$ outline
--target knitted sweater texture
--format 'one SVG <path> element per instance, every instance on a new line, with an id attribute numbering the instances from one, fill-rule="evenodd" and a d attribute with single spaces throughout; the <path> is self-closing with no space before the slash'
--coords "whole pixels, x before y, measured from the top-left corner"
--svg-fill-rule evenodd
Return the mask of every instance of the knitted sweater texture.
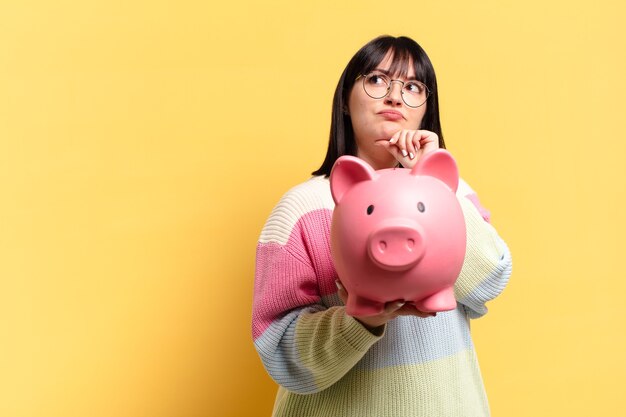
<path id="1" fill-rule="evenodd" d="M 489 408 L 470 332 L 470 319 L 478 318 L 488 312 L 485 303 L 494 298 L 504 289 L 511 272 L 511 258 L 507 246 L 488 222 L 488 214 L 479 204 L 474 191 L 462 180 L 457 194 L 463 210 L 467 227 L 467 251 L 461 273 L 455 286 L 457 309 L 427 318 L 399 317 L 389 322 L 377 333 L 370 332 L 356 320 L 346 314 L 335 284 L 337 276 L 330 254 L 330 225 L 334 206 L 328 178 L 314 177 L 286 193 L 272 212 L 261 233 L 257 248 L 252 327 L 254 344 L 268 373 L 279 385 L 273 416 L 306 417 L 480 417 L 489 415 Z"/>

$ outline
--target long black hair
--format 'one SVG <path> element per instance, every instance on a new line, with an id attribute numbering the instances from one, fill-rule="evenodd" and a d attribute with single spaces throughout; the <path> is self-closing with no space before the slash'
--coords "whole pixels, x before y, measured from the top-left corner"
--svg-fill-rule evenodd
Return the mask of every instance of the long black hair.
<path id="1" fill-rule="evenodd" d="M 340 77 L 333 99 L 331 125 L 329 143 L 325 159 L 320 168 L 311 174 L 329 176 L 334 163 L 340 156 L 347 155 L 357 156 L 357 149 L 350 117 L 346 112 L 349 95 L 359 75 L 368 73 L 377 67 L 389 52 L 393 52 L 393 61 L 389 72 L 404 77 L 409 73 L 409 64 L 413 63 L 416 79 L 426 84 L 430 91 L 426 106 L 426 111 L 419 128 L 431 131 L 439 135 L 439 148 L 445 148 L 439 115 L 437 82 L 433 66 L 425 51 L 413 40 L 407 37 L 394 37 L 385 35 L 374 39 L 361 48 L 351 59 Z"/>

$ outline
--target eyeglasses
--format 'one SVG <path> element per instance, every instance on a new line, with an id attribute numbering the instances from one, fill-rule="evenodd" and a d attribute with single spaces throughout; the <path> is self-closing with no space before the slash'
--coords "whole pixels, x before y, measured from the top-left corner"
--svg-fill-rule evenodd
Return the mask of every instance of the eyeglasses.
<path id="1" fill-rule="evenodd" d="M 379 71 L 373 71 L 366 75 L 358 75 L 357 80 L 362 77 L 364 90 L 369 97 L 376 99 L 381 99 L 387 96 L 391 91 L 391 85 L 394 81 L 400 83 L 402 87 L 401 92 L 402 99 L 407 106 L 414 108 L 420 107 L 425 104 L 431 92 L 426 85 L 418 81 L 405 81 L 390 79 L 390 77 Z"/>

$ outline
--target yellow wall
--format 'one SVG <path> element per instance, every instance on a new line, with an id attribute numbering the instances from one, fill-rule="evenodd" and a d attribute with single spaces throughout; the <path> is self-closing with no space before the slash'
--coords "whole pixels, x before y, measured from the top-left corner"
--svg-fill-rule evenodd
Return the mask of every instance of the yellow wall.
<path id="1" fill-rule="evenodd" d="M 2 1 L 0 11 L 0 417 L 264 416 L 271 410 L 275 386 L 266 375 L 253 348 L 249 327 L 256 241 L 264 221 L 281 194 L 318 166 L 325 152 L 333 88 L 347 61 L 360 46 L 380 33 L 414 36 L 428 52 L 438 72 L 445 137 L 466 178 L 475 187 L 514 254 L 514 273 L 509 287 L 473 329 L 494 416 L 622 416 L 626 407 L 626 285 L 623 205 L 626 201 L 626 49 L 625 10 L 621 1 L 426 2 L 318 1 L 296 6 L 293 2 L 61 1 Z"/>

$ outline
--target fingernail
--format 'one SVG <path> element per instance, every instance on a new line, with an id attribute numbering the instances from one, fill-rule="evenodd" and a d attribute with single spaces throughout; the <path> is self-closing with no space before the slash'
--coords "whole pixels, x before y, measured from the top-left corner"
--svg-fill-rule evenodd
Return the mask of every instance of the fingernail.
<path id="1" fill-rule="evenodd" d="M 408 154 L 406 150 L 402 150 L 401 152 L 404 157 L 406 157 Z"/>
<path id="2" fill-rule="evenodd" d="M 338 281 L 340 280 L 336 280 L 335 283 L 338 290 L 342 290 L 343 288 L 342 284 Z"/>
<path id="3" fill-rule="evenodd" d="M 409 154 L 410 159 L 413 159 L 414 158 L 414 154 L 412 152 L 410 153 Z"/>
<path id="4" fill-rule="evenodd" d="M 395 304 L 397 308 L 398 309 L 404 306 L 405 302 L 401 301 L 396 302 Z"/>

